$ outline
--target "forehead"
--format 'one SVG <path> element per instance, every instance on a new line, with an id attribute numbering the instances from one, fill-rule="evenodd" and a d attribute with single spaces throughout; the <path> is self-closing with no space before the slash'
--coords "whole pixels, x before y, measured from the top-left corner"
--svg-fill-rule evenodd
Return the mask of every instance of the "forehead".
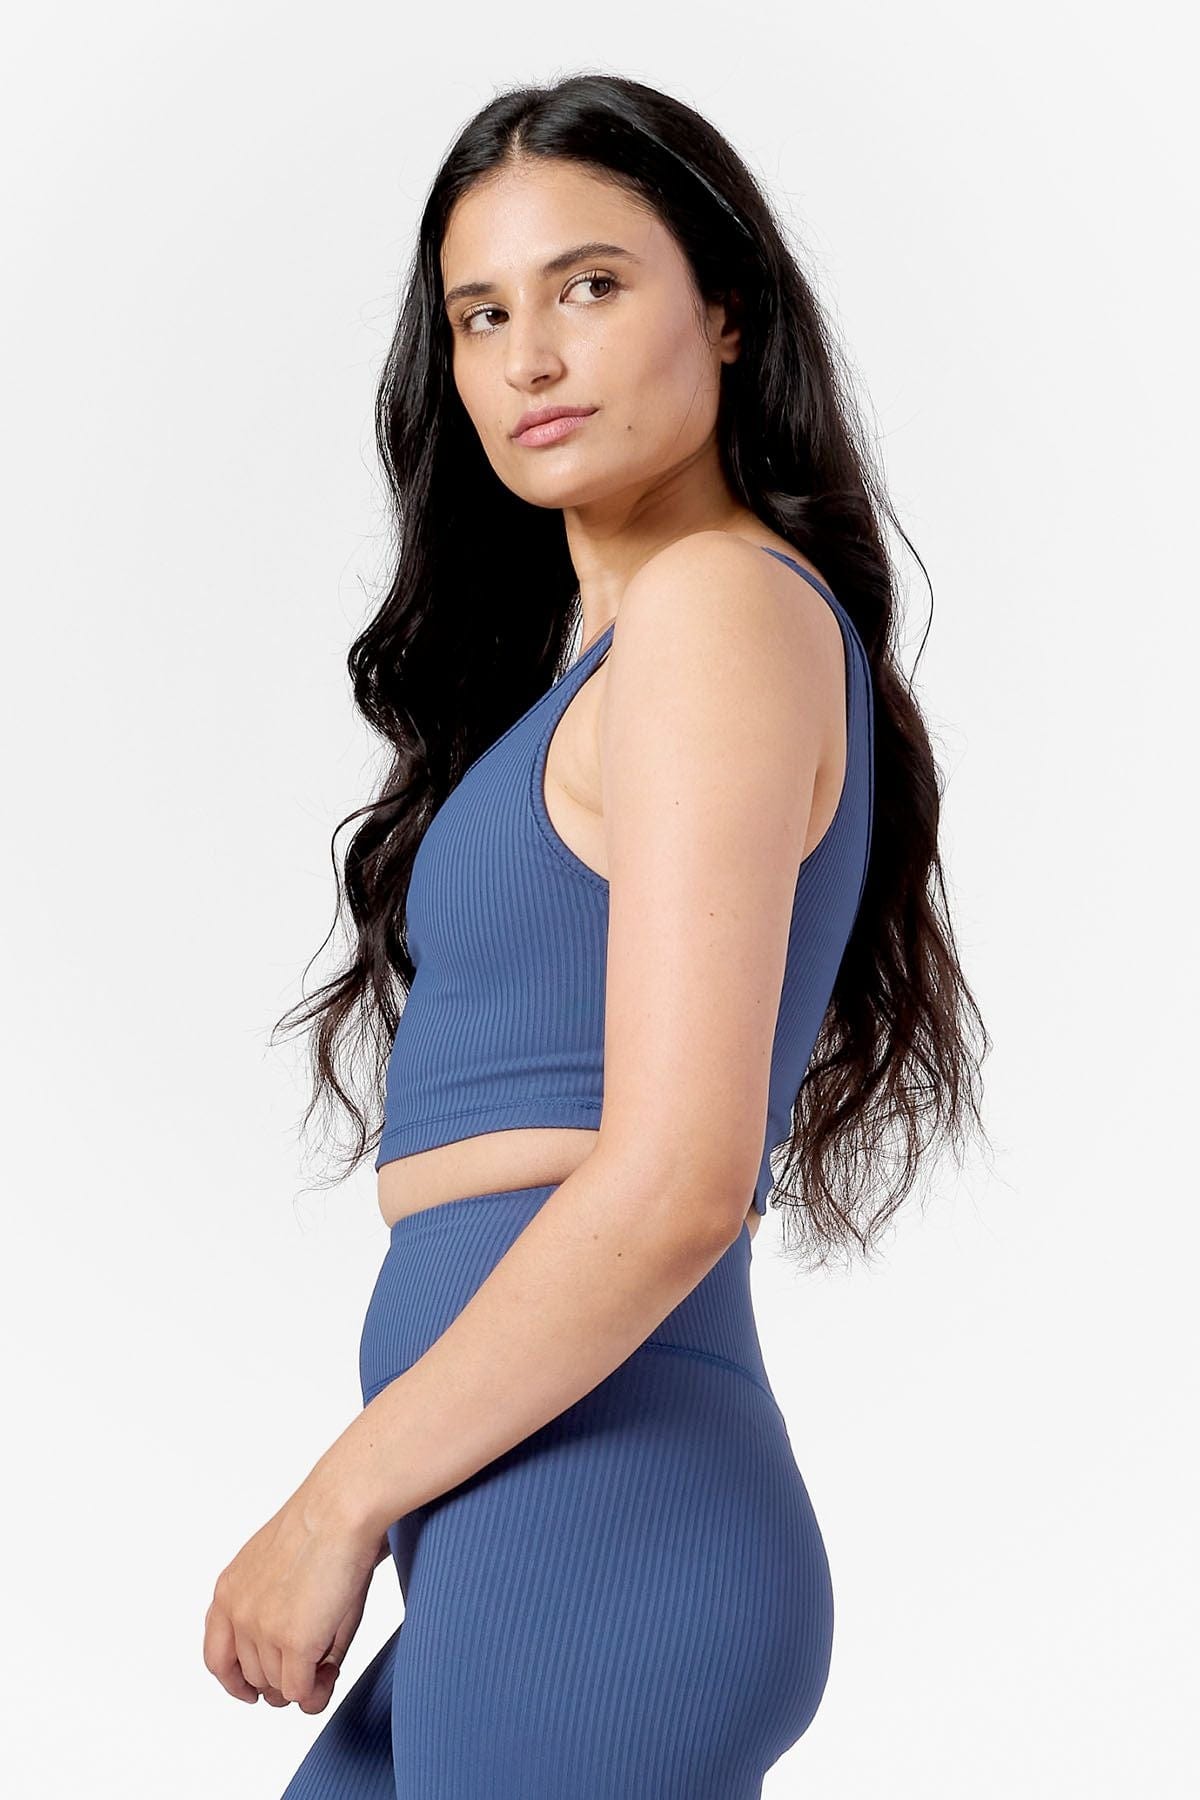
<path id="1" fill-rule="evenodd" d="M 505 168 L 477 182 L 454 204 L 441 245 L 440 262 L 445 284 L 522 276 L 538 277 L 548 262 L 571 245 L 603 241 L 624 247 L 633 255 L 646 260 L 662 255 L 670 237 L 646 202 L 585 166 L 554 158 Z"/>

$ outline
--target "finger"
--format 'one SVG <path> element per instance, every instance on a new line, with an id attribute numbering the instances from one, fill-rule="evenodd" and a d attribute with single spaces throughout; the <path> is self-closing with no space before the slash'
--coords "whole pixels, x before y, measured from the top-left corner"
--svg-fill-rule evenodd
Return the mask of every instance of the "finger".
<path id="1" fill-rule="evenodd" d="M 343 1661 L 363 1616 L 368 1589 L 364 1587 L 358 1602 L 347 1612 L 338 1627 L 333 1641 L 314 1671 L 310 1691 L 299 1702 L 302 1711 L 313 1713 L 321 1711 L 327 1705 L 336 1684 Z"/>
<path id="2" fill-rule="evenodd" d="M 310 1713 L 320 1712 L 326 1707 L 333 1692 L 340 1673 L 340 1665 L 328 1660 L 319 1664 L 315 1672 L 312 1693 L 306 1702 L 301 1705 L 301 1710 Z"/>
<path id="3" fill-rule="evenodd" d="M 223 1607 L 215 1599 L 206 1612 L 203 1654 L 205 1665 L 231 1696 L 254 1704 L 258 1698 L 258 1691 L 246 1680 L 238 1657 L 232 1623 Z"/>
<path id="4" fill-rule="evenodd" d="M 279 1689 L 303 1711 L 308 1713 L 319 1711 L 326 1704 L 338 1671 L 337 1666 L 330 1668 L 326 1663 L 315 1663 L 311 1655 L 284 1647 L 282 1654 L 282 1669 Z"/>
<path id="5" fill-rule="evenodd" d="M 332 1661 L 339 1669 L 342 1663 L 357 1631 L 364 1612 L 369 1589 L 364 1587 L 356 1602 L 347 1612 L 338 1626 L 332 1643 L 323 1660 Z"/>
<path id="6" fill-rule="evenodd" d="M 264 1668 L 256 1643 L 244 1630 L 240 1632 L 234 1627 L 234 1638 L 238 1660 L 243 1676 L 257 1694 L 264 1693 L 270 1688 L 278 1688 L 278 1683 L 272 1680 Z"/>
<path id="7" fill-rule="evenodd" d="M 342 1662 L 361 1621 L 369 1590 L 369 1578 L 363 1584 L 354 1603 L 343 1616 L 331 1641 L 314 1662 L 311 1651 L 289 1650 L 286 1646 L 281 1648 L 278 1686 L 282 1693 L 307 1713 L 319 1712 L 326 1706 L 337 1680 Z"/>

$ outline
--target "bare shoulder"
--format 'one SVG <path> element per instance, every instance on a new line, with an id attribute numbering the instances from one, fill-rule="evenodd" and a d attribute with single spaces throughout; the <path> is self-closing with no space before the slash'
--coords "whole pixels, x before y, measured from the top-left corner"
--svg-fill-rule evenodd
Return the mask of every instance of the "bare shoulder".
<path id="1" fill-rule="evenodd" d="M 727 668 L 752 666 L 791 693 L 819 701 L 840 685 L 844 657 L 840 625 L 828 601 L 793 569 L 765 551 L 766 546 L 718 529 L 690 533 L 653 554 L 627 583 L 616 623 L 613 648 L 618 661 L 668 658 L 674 650 L 720 661 Z M 784 553 L 822 577 L 789 547 Z M 617 645 L 625 639 L 625 657 Z"/>

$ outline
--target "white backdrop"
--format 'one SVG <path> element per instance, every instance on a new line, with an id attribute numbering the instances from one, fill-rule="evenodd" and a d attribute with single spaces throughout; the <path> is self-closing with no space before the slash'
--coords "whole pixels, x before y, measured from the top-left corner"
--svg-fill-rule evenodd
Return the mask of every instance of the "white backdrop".
<path id="1" fill-rule="evenodd" d="M 640 77 L 696 105 L 733 139 L 807 246 L 807 265 L 869 393 L 893 497 L 934 583 L 934 618 L 917 683 L 946 778 L 943 840 L 962 958 L 997 1046 L 984 1071 L 994 1157 L 940 1169 L 871 1270 L 798 1278 L 769 1217 L 755 1242 L 753 1280 L 766 1361 L 827 1541 L 836 1590 L 835 1659 L 817 1720 L 767 1780 L 767 1800 L 1177 1797 L 1194 1791 L 1197 1457 L 1189 1385 L 1198 1242 L 1188 1051 L 1194 1041 L 1195 268 L 1184 118 L 1192 87 L 1164 5 L 1126 15 L 1057 0 L 990 11 L 938 3 L 576 10 L 122 4 L 27 9 L 9 27 L 4 95 L 4 814 L 6 1187 L 5 1790 L 19 1796 L 273 1800 L 328 1717 L 234 1702 L 202 1665 L 203 1618 L 217 1571 L 285 1498 L 358 1408 L 357 1334 L 386 1240 L 368 1165 L 346 1187 L 313 1195 L 296 1130 L 307 1089 L 299 1045 L 265 1046 L 332 919 L 331 831 L 371 790 L 379 756 L 351 704 L 343 657 L 371 606 L 386 548 L 370 408 L 421 201 L 463 121 L 499 87 L 596 67 Z M 401 1616 L 392 1564 L 380 1568 L 333 1705 Z M 906 634 L 910 667 L 930 598 L 913 566 Z"/>

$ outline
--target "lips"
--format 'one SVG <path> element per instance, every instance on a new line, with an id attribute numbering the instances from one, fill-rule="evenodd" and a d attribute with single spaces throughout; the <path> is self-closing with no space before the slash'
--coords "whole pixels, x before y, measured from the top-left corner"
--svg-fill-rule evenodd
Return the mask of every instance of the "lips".
<path id="1" fill-rule="evenodd" d="M 513 438 L 520 437 L 525 431 L 560 418 L 588 416 L 597 409 L 593 407 L 569 406 L 564 405 L 534 409 L 522 415 L 512 433 Z"/>

